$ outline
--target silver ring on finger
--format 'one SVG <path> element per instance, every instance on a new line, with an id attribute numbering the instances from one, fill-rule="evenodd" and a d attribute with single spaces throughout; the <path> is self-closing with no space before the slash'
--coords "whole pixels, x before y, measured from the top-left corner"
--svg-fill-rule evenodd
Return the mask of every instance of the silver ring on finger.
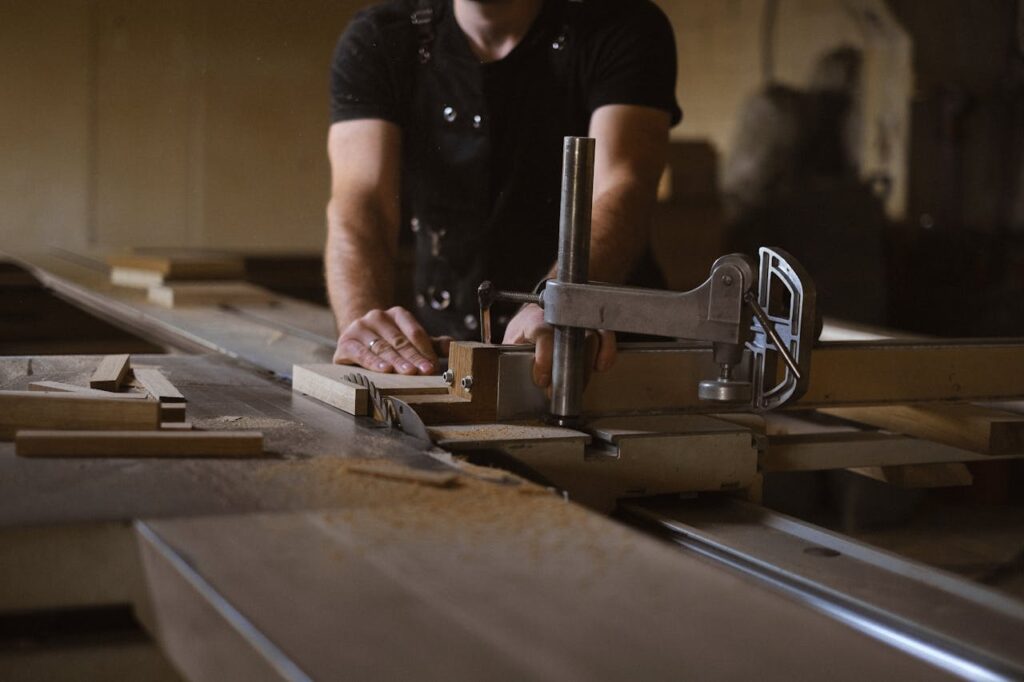
<path id="1" fill-rule="evenodd" d="M 367 345 L 368 349 L 372 352 L 374 352 L 374 349 L 375 345 L 382 341 L 382 339 L 378 337 L 370 341 Z"/>

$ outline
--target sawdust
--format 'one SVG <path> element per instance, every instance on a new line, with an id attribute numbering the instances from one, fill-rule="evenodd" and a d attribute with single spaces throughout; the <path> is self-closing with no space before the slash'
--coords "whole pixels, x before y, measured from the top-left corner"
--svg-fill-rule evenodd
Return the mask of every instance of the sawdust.
<path id="1" fill-rule="evenodd" d="M 345 467 L 348 472 L 360 475 L 374 476 L 417 484 L 443 488 L 459 486 L 459 476 L 453 472 L 429 471 L 418 470 L 403 466 L 383 460 L 372 460 L 370 461 L 346 463 Z"/>
<path id="2" fill-rule="evenodd" d="M 264 430 L 281 429 L 296 426 L 296 422 L 290 420 L 253 416 L 220 416 L 215 418 L 194 419 L 193 423 L 196 429 L 203 430 Z"/>

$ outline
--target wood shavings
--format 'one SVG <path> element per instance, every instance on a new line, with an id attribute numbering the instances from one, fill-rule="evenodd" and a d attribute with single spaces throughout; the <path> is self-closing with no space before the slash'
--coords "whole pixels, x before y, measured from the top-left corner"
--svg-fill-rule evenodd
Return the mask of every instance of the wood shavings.
<path id="1" fill-rule="evenodd" d="M 422 471 L 385 462 L 360 462 L 358 463 L 346 463 L 344 467 L 346 472 L 389 479 L 442 488 L 451 488 L 459 485 L 459 476 L 455 473 L 449 472 Z"/>

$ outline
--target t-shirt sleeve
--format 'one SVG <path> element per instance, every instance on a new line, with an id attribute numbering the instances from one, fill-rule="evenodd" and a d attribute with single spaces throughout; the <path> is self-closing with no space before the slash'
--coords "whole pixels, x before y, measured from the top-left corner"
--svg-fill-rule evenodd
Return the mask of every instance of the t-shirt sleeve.
<path id="1" fill-rule="evenodd" d="M 402 103 L 402 87 L 396 61 L 403 56 L 400 32 L 390 29 L 371 11 L 363 11 L 355 16 L 337 42 L 332 59 L 331 78 L 331 123 L 349 120 L 374 118 L 387 120 L 402 125 L 404 117 Z"/>
<path id="2" fill-rule="evenodd" d="M 587 103 L 590 113 L 602 106 L 612 104 L 630 104 L 662 109 L 669 113 L 673 127 L 682 119 L 682 112 L 676 100 L 677 56 L 674 34 L 670 23 L 660 8 L 646 0 L 628 3 L 621 11 L 615 13 L 602 29 L 595 31 L 594 40 L 595 59 L 590 73 Z"/>

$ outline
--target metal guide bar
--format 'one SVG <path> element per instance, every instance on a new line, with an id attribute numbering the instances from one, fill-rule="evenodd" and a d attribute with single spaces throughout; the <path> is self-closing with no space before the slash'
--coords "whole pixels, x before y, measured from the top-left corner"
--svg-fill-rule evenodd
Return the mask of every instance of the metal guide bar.
<path id="1" fill-rule="evenodd" d="M 1008 597 L 944 572 L 890 554 L 775 512 L 733 499 L 724 498 L 659 504 L 637 503 L 624 507 L 627 515 L 649 529 L 653 526 L 679 546 L 752 577 L 869 636 L 965 679 L 996 680 L 1024 678 L 1024 606 Z"/>

